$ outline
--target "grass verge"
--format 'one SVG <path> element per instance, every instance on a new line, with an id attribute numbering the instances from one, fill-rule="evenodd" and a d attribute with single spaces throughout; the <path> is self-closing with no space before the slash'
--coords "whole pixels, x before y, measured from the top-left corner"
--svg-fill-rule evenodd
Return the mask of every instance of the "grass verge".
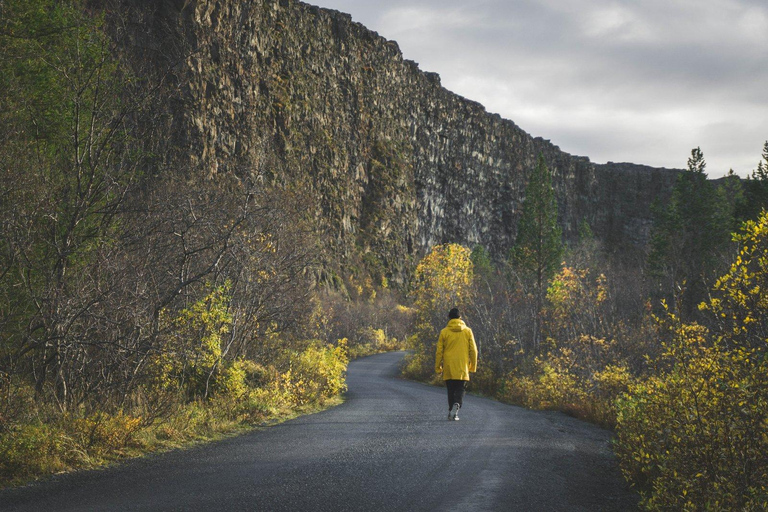
<path id="1" fill-rule="evenodd" d="M 123 414 L 109 415 L 102 413 L 76 416 L 65 415 L 52 422 L 32 422 L 12 428 L 0 435 L 0 489 L 23 485 L 51 475 L 101 467 L 153 453 L 185 448 L 222 439 L 260 428 L 269 427 L 301 416 L 315 413 L 340 404 L 343 400 L 340 394 L 330 398 L 304 404 L 273 403 L 247 404 L 218 400 L 203 402 L 197 401 L 179 407 L 165 417 L 151 421 Z"/>

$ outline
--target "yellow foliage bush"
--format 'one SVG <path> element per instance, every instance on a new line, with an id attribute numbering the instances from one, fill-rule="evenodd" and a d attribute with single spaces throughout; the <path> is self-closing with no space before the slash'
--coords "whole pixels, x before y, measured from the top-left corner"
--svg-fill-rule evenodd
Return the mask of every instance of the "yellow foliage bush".
<path id="1" fill-rule="evenodd" d="M 495 396 L 499 388 L 499 378 L 489 365 L 480 365 L 477 369 L 476 373 L 472 374 L 468 390 L 481 393 L 488 396 Z"/>
<path id="2" fill-rule="evenodd" d="M 152 356 L 148 363 L 149 374 L 146 385 L 150 388 L 149 395 L 156 396 L 165 392 L 184 391 L 189 398 L 208 396 L 217 382 L 222 384 L 224 390 L 233 391 L 232 386 L 238 387 L 232 382 L 230 386 L 226 382 L 227 378 L 236 378 L 237 369 L 232 366 L 226 367 L 222 360 L 222 339 L 230 330 L 232 317 L 229 311 L 228 284 L 213 289 L 205 297 L 179 312 L 175 317 L 170 318 L 165 310 L 161 315 L 161 328 L 165 338 L 164 350 Z M 223 371 L 229 373 L 229 377 L 217 375 Z"/>
<path id="3" fill-rule="evenodd" d="M 727 273 L 716 282 L 713 289 L 713 298 L 699 306 L 701 310 L 710 312 L 721 322 L 719 336 L 728 347 L 752 347 L 764 354 L 768 337 L 768 212 L 764 212 L 757 221 L 750 221 L 745 223 L 740 233 L 734 234 L 734 241 L 740 244 L 739 254 Z"/>
<path id="4" fill-rule="evenodd" d="M 427 345 L 417 347 L 415 352 L 406 356 L 403 366 L 402 373 L 406 378 L 423 381 L 429 381 L 435 374 L 434 370 L 435 356 L 434 352 L 428 349 L 432 348 Z M 435 338 L 435 345 L 437 341 Z"/>
<path id="5" fill-rule="evenodd" d="M 518 375 L 514 373 L 508 377 L 502 397 L 508 401 L 520 404 L 530 408 L 541 409 L 554 409 L 566 411 L 573 411 L 583 398 L 583 392 L 578 384 L 577 378 L 563 364 L 563 359 L 544 360 L 537 358 L 535 364 L 538 370 L 534 375 Z"/>
<path id="6" fill-rule="evenodd" d="M 570 267 L 564 265 L 558 274 L 554 275 L 546 295 L 547 301 L 545 309 L 546 328 L 552 337 L 562 340 L 575 339 L 584 334 L 588 334 L 594 337 L 602 337 L 607 335 L 606 330 L 608 323 L 606 309 L 610 307 L 608 296 L 607 278 L 602 274 L 594 275 L 589 270 Z"/>
<path id="7" fill-rule="evenodd" d="M 318 342 L 313 343 L 301 353 L 295 353 L 290 356 L 290 370 L 280 375 L 280 388 L 288 393 L 289 400 L 296 405 L 306 405 L 313 402 L 322 402 L 346 390 L 346 384 L 344 376 L 349 361 L 347 347 L 347 338 L 337 341 L 336 346 L 322 344 Z"/>
<path id="8" fill-rule="evenodd" d="M 768 349 L 765 328 L 768 309 L 768 216 L 764 211 L 758 222 L 748 222 L 735 240 L 741 244 L 739 255 L 727 274 L 715 284 L 712 298 L 699 309 L 713 313 L 715 319 L 713 332 L 702 326 L 681 324 L 671 313 L 665 321 L 673 335 L 671 341 L 665 344 L 659 372 L 644 381 L 630 385 L 629 392 L 618 402 L 617 451 L 624 472 L 642 491 L 644 507 L 650 510 L 728 510 L 755 511 L 768 509 Z"/>
<path id="9" fill-rule="evenodd" d="M 546 341 L 548 352 L 534 359 L 532 364 L 511 373 L 501 386 L 500 399 L 537 409 L 554 409 L 609 427 L 615 423 L 615 399 L 624 392 L 633 379 L 628 369 L 608 355 L 613 352 L 613 342 L 584 335 L 561 347 L 551 338 Z"/>
<path id="10" fill-rule="evenodd" d="M 623 366 L 607 365 L 603 370 L 595 372 L 592 377 L 593 382 L 596 395 L 612 404 L 616 398 L 627 391 L 629 387 L 635 380 L 627 368 Z"/>
<path id="11" fill-rule="evenodd" d="M 241 359 L 235 361 L 227 364 L 223 364 L 221 369 L 216 373 L 213 388 L 216 395 L 221 395 L 225 397 L 238 398 L 245 394 L 249 388 L 246 380 L 248 372 L 246 366 L 255 365 L 252 361 Z"/>
<path id="12" fill-rule="evenodd" d="M 444 316 L 451 307 L 464 305 L 472 295 L 473 266 L 470 250 L 457 244 L 446 244 L 433 247 L 430 253 L 424 257 L 418 265 L 414 274 L 412 286 L 415 307 L 421 314 L 439 311 Z"/>
<path id="13" fill-rule="evenodd" d="M 768 502 L 768 436 L 768 361 L 751 350 L 722 351 L 721 347 L 709 343 L 707 330 L 699 326 L 681 326 L 675 346 L 669 348 L 665 355 L 678 361 L 670 372 L 631 386 L 628 394 L 619 401 L 616 450 L 626 475 L 642 489 L 643 503 L 649 510 L 765 510 Z"/>
<path id="14" fill-rule="evenodd" d="M 132 443 L 133 437 L 143 424 L 141 418 L 126 415 L 122 412 L 112 415 L 101 412 L 97 412 L 86 417 L 68 420 L 66 417 L 63 422 L 68 434 L 78 448 L 96 451 L 95 455 L 117 451 Z"/>
<path id="15" fill-rule="evenodd" d="M 378 353 L 400 350 L 404 347 L 395 337 L 388 337 L 383 329 L 377 329 L 370 327 L 366 327 L 358 330 L 357 334 L 358 340 L 354 345 L 349 347 L 349 358 L 354 359 Z"/>
<path id="16" fill-rule="evenodd" d="M 134 436 L 141 427 L 141 419 L 122 414 L 110 415 L 103 413 L 96 413 L 86 417 L 65 416 L 54 424 L 30 423 L 17 425 L 0 435 L 0 482 L 13 482 L 74 467 L 85 467 L 105 457 L 111 457 L 134 441 Z"/>

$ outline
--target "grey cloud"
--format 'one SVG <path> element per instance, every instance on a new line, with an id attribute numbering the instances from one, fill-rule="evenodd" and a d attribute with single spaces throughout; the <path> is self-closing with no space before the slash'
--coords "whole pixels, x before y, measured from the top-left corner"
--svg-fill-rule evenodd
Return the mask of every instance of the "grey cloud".
<path id="1" fill-rule="evenodd" d="M 406 58 L 416 60 L 424 70 L 439 72 L 448 88 L 511 119 L 530 132 L 550 139 L 568 152 L 585 155 L 596 161 L 629 161 L 671 167 L 684 165 L 691 147 L 702 145 L 712 175 L 724 174 L 730 166 L 745 175 L 758 162 L 763 140 L 768 139 L 768 102 L 764 101 L 768 84 L 768 4 L 763 0 L 548 0 L 397 0 L 384 3 L 364 3 L 357 0 L 321 0 L 322 5 L 351 13 L 354 19 L 398 42 Z"/>

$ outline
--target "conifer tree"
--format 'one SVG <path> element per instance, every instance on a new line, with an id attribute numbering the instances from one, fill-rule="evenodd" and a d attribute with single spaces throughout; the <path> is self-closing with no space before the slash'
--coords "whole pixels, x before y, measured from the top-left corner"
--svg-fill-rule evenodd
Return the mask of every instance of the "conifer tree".
<path id="1" fill-rule="evenodd" d="M 651 235 L 651 249 L 648 261 L 649 268 L 659 281 L 660 289 L 668 291 L 678 287 L 686 290 L 685 313 L 692 313 L 696 304 L 705 298 L 708 283 L 724 263 L 724 254 L 728 247 L 733 225 L 733 210 L 722 187 L 716 187 L 707 179 L 706 164 L 701 148 L 692 149 L 687 170 L 680 175 L 674 187 L 670 201 L 666 208 L 657 208 Z"/>
<path id="2" fill-rule="evenodd" d="M 755 220 L 759 215 L 761 211 L 768 208 L 768 141 L 766 141 L 763 148 L 762 158 L 757 167 L 747 179 L 744 184 L 745 186 L 745 197 L 743 202 L 738 211 L 738 218 L 743 221 L 748 220 Z"/>
<path id="3" fill-rule="evenodd" d="M 487 249 L 484 246 L 477 244 L 472 250 L 470 257 L 473 264 L 475 277 L 477 276 L 487 280 L 492 278 L 494 267 Z"/>
<path id="4" fill-rule="evenodd" d="M 562 231 L 557 221 L 557 205 L 551 180 L 551 175 L 542 155 L 539 155 L 538 164 L 530 176 L 526 189 L 525 198 L 522 204 L 522 212 L 515 245 L 512 250 L 511 259 L 513 266 L 533 279 L 536 299 L 536 312 L 540 312 L 548 281 L 560 265 L 563 252 Z M 538 333 L 534 332 L 534 345 L 538 345 Z"/>

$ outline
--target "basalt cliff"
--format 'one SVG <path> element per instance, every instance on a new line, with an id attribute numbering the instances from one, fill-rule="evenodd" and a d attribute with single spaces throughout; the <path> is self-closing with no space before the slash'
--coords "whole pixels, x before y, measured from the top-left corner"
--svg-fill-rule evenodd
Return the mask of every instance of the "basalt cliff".
<path id="1" fill-rule="evenodd" d="M 514 242 L 528 175 L 541 153 L 552 171 L 565 239 L 574 240 L 583 221 L 588 222 L 596 236 L 616 250 L 627 245 L 642 246 L 649 236 L 652 200 L 668 195 L 677 171 L 627 164 L 595 165 L 587 157 L 571 156 L 547 140 L 533 137 L 511 121 L 487 112 L 482 105 L 444 89 L 438 75 L 420 70 L 417 64 L 404 59 L 397 45 L 354 21 L 348 15 L 292 0 L 158 0 L 151 2 L 124 0 L 112 29 L 138 69 L 164 75 L 165 132 L 170 134 L 164 164 L 193 169 L 201 177 L 230 173 L 305 187 L 314 199 L 308 206 L 322 228 L 324 247 L 338 261 L 362 260 L 396 281 L 403 277 L 418 256 L 437 243 L 483 244 L 494 255 L 504 255 Z"/>

